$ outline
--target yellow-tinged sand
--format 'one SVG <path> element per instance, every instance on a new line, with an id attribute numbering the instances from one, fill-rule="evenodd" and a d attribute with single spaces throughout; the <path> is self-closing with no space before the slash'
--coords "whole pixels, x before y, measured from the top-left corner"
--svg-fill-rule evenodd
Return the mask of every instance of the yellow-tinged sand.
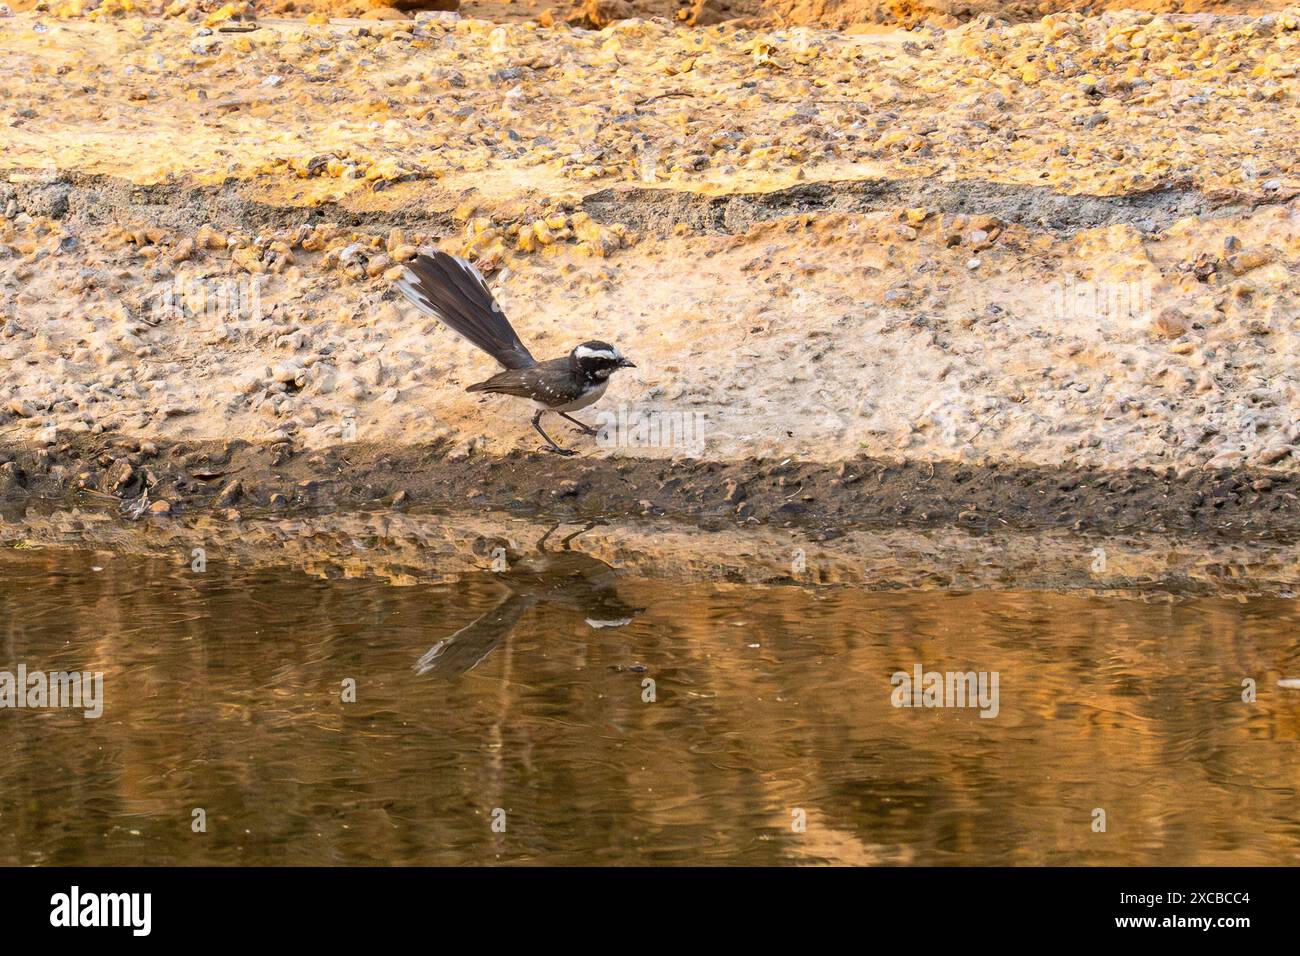
<path id="1" fill-rule="evenodd" d="M 620 181 L 656 183 L 717 192 L 774 188 L 802 180 L 841 180 L 872 176 L 982 179 L 1096 194 L 1118 194 L 1184 181 L 1204 190 L 1262 191 L 1265 185 L 1297 188 L 1299 15 L 1224 19 L 1119 13 L 1094 18 L 1063 14 L 1025 25 L 852 37 L 805 29 L 757 33 L 726 26 L 687 31 L 662 23 L 629 20 L 598 32 L 434 18 L 400 22 L 265 22 L 255 33 L 196 35 L 205 28 L 183 22 L 125 17 L 89 20 L 16 15 L 0 21 L 0 108 L 7 140 L 0 167 L 46 167 L 121 175 L 141 184 L 183 179 L 206 183 L 267 177 L 289 189 L 296 178 L 331 178 L 341 192 L 374 188 L 374 182 L 416 178 L 456 191 L 503 179 L 511 188 L 584 192 Z"/>

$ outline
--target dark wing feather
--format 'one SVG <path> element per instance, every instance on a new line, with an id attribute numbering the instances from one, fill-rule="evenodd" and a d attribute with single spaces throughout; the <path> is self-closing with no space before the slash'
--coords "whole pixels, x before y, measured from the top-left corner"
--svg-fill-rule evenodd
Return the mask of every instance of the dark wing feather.
<path id="1" fill-rule="evenodd" d="M 570 368 L 569 360 L 567 356 L 519 369 L 511 369 L 501 372 L 482 382 L 469 386 L 466 391 L 499 393 L 534 399 L 548 405 L 562 405 L 577 399 L 582 392 L 583 382 L 574 376 Z"/>
<path id="2" fill-rule="evenodd" d="M 508 369 L 484 381 L 468 386 L 466 390 L 470 392 L 490 392 L 529 397 L 532 393 L 532 385 L 534 377 L 529 375 L 530 369 Z"/>
<path id="3" fill-rule="evenodd" d="M 399 291 L 422 312 L 438 319 L 450 328 L 489 354 L 507 369 L 524 369 L 536 364 L 534 358 L 520 340 L 489 291 L 485 281 L 476 268 L 465 259 L 436 251 L 429 255 L 421 254 L 405 266 L 405 275 L 395 284 Z"/>

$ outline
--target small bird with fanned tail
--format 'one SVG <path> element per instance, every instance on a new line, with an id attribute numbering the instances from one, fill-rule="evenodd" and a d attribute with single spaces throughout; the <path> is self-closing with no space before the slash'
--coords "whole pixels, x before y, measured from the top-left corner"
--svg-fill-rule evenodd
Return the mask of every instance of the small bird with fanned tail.
<path id="1" fill-rule="evenodd" d="M 467 260 L 438 251 L 420 255 L 406 264 L 404 276 L 396 283 L 397 289 L 420 311 L 435 318 L 496 359 L 506 369 L 484 381 L 469 386 L 466 391 L 499 393 L 532 400 L 537 409 L 531 424 L 546 442 L 544 449 L 564 456 L 576 453 L 555 443 L 540 425 L 543 414 L 550 410 L 574 424 L 581 434 L 596 435 L 598 431 L 568 414 L 593 404 L 605 394 L 610 374 L 619 369 L 636 367 L 612 345 L 602 341 L 587 341 L 575 347 L 568 355 L 539 363 L 522 343 L 489 290 L 481 273 Z"/>

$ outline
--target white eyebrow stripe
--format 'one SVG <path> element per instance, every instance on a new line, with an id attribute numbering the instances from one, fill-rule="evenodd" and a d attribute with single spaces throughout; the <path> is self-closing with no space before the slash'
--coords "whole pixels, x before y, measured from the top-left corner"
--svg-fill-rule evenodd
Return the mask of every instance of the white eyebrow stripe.
<path id="1" fill-rule="evenodd" d="M 611 351 L 601 349 L 599 350 L 589 349 L 584 346 L 579 346 L 575 351 L 575 355 L 579 358 L 586 358 L 590 357 L 603 358 L 613 360 L 620 358 L 617 350 Z"/>

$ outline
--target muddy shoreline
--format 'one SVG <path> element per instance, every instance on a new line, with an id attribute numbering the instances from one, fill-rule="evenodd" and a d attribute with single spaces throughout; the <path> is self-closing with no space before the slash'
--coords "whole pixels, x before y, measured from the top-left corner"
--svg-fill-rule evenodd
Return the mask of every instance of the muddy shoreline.
<path id="1" fill-rule="evenodd" d="M 192 572 L 197 547 L 204 561 L 229 567 L 295 569 L 322 580 L 366 579 L 403 587 L 435 585 L 475 577 L 487 582 L 505 570 L 525 568 L 567 551 L 578 552 L 568 571 L 605 573 L 660 582 L 703 583 L 722 590 L 734 586 L 813 588 L 843 587 L 883 591 L 952 590 L 1085 591 L 1153 602 L 1177 601 L 1197 595 L 1295 595 L 1300 588 L 1300 552 L 1287 538 L 1242 540 L 1171 533 L 1108 534 L 1064 529 L 1033 531 L 944 528 L 854 530 L 820 542 L 801 529 L 751 525 L 705 532 L 670 518 L 559 521 L 538 517 L 378 507 L 307 514 L 246 514 L 236 521 L 204 509 L 168 520 L 126 521 L 110 506 L 30 501 L 0 504 L 0 579 L 8 562 L 24 563 L 35 552 L 76 552 L 97 562 L 113 556 L 138 556 Z"/>
<path id="2" fill-rule="evenodd" d="M 206 510 L 227 518 L 268 511 L 287 514 L 376 506 L 437 508 L 455 512 L 497 512 L 562 520 L 654 516 L 714 529 L 757 524 L 802 529 L 814 540 L 831 540 L 853 529 L 958 526 L 973 530 L 1086 530 L 1107 533 L 1143 531 L 1225 535 L 1244 539 L 1300 533 L 1300 474 L 1257 471 L 1052 469 L 993 463 L 889 461 L 864 457 L 835 463 L 793 460 L 719 461 L 617 457 L 563 459 L 525 449 L 502 457 L 468 453 L 447 441 L 411 446 L 352 443 L 324 449 L 297 449 L 287 443 L 258 445 L 243 441 L 157 443 L 86 435 L 48 447 L 0 450 L 0 501 L 70 497 L 117 505 L 122 514 L 144 520 Z"/>

